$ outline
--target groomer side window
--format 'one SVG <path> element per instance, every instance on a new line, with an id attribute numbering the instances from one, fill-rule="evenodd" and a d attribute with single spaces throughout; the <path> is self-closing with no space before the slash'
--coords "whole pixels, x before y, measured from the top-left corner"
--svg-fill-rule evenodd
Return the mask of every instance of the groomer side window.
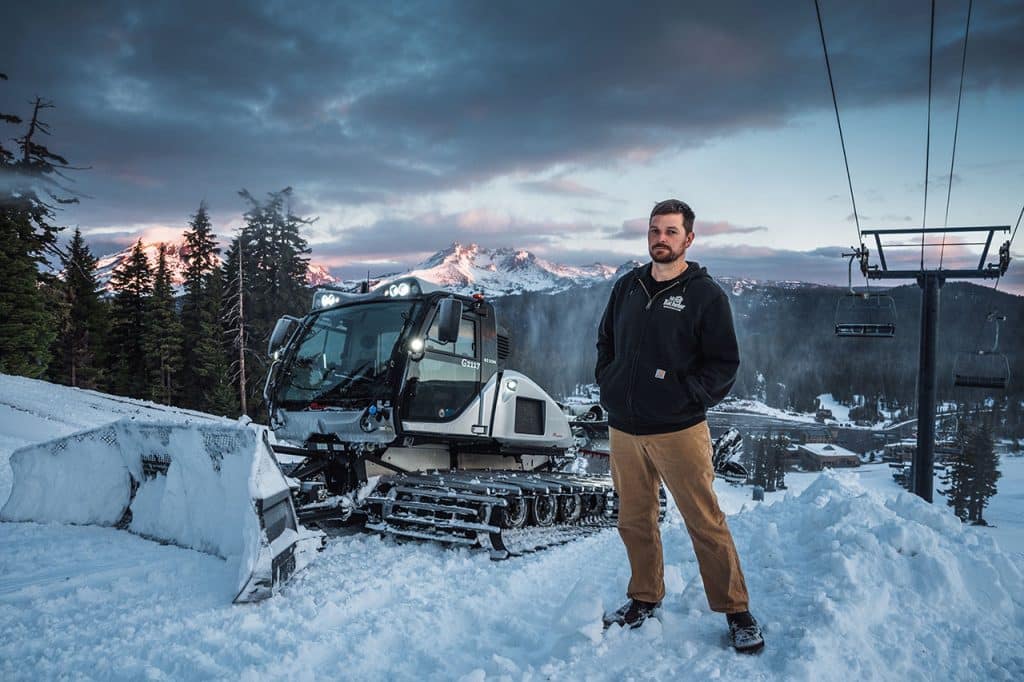
<path id="1" fill-rule="evenodd" d="M 460 415 L 476 397 L 480 389 L 480 363 L 477 359 L 477 322 L 471 318 L 461 319 L 459 335 L 456 341 L 443 344 L 437 340 L 438 327 L 436 318 L 429 331 L 425 355 L 418 361 L 410 364 L 408 388 L 410 394 L 404 418 L 416 421 L 449 421 Z"/>
<path id="2" fill-rule="evenodd" d="M 454 342 L 442 343 L 438 340 L 439 322 L 436 315 L 434 321 L 428 333 L 427 348 L 441 351 L 468 358 L 476 358 L 476 325 L 474 321 L 465 317 L 461 320 L 458 339 Z"/>

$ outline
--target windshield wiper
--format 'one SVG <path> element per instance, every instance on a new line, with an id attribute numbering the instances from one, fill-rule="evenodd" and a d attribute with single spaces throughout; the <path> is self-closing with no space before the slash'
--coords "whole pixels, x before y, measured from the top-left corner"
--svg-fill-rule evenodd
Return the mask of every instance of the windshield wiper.
<path id="1" fill-rule="evenodd" d="M 364 373 L 368 370 L 372 369 L 374 361 L 367 361 L 360 365 L 352 373 L 334 372 L 335 377 L 341 375 L 341 380 L 318 394 L 312 398 L 311 402 L 319 401 L 352 386 L 356 381 L 373 382 L 377 377 L 376 373 L 372 375 Z"/>

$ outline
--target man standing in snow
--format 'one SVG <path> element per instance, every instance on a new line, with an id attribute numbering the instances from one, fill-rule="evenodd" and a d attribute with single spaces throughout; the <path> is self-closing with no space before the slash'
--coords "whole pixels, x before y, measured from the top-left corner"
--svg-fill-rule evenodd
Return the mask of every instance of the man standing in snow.
<path id="1" fill-rule="evenodd" d="M 627 592 L 629 599 L 619 610 L 605 615 L 605 626 L 639 627 L 660 605 L 664 595 L 663 554 L 659 526 L 659 483 L 662 479 L 680 510 L 693 543 L 710 609 L 727 615 L 733 646 L 743 652 L 758 651 L 765 645 L 759 626 L 748 610 L 748 594 L 734 542 L 713 490 L 712 446 L 705 411 L 729 394 L 740 362 L 728 298 L 702 267 L 684 258 L 693 241 L 694 213 L 686 203 L 672 199 L 657 203 L 649 218 L 648 245 L 652 262 L 625 275 L 615 284 L 598 331 L 596 377 L 610 425 L 612 477 L 619 496 L 618 529 L 626 548 L 632 573 Z"/>

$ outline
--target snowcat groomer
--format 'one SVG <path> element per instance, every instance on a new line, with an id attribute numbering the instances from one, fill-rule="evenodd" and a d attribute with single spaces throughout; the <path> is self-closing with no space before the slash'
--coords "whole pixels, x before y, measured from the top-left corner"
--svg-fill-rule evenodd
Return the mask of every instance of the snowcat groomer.
<path id="1" fill-rule="evenodd" d="M 272 445 L 286 473 L 298 482 L 297 505 L 299 520 L 308 525 L 360 522 L 368 529 L 396 537 L 484 547 L 497 559 L 561 542 L 615 523 L 617 502 L 609 476 L 570 472 L 573 438 L 569 423 L 556 402 L 529 377 L 504 367 L 510 348 L 509 334 L 497 323 L 493 306 L 481 296 L 455 295 L 416 278 L 403 278 L 358 294 L 322 289 L 315 295 L 313 312 L 303 318 L 282 317 L 270 337 L 269 352 L 274 359 L 264 392 L 278 444 Z"/>
<path id="2" fill-rule="evenodd" d="M 326 526 L 357 523 L 388 536 L 483 548 L 498 559 L 557 544 L 615 524 L 618 504 L 609 475 L 578 472 L 574 439 L 568 420 L 554 400 L 530 378 L 503 365 L 509 354 L 509 335 L 496 323 L 494 307 L 481 296 L 454 295 L 410 277 L 359 294 L 321 289 L 310 313 L 302 318 L 282 317 L 270 337 L 272 363 L 265 388 L 271 428 L 177 409 L 159 420 L 129 418 L 17 449 L 10 457 L 14 483 L 0 520 L 106 525 L 219 556 L 238 565 L 237 603 L 269 597 L 324 546 Z"/>

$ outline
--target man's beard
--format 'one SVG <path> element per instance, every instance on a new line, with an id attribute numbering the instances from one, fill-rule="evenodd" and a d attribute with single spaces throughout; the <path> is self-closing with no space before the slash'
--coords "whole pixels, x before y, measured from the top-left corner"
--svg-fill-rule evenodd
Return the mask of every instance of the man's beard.
<path id="1" fill-rule="evenodd" d="M 665 248 L 659 248 L 653 247 L 649 249 L 649 253 L 653 261 L 659 263 L 670 263 L 674 262 L 683 256 L 685 252 L 685 248 L 681 249 L 678 251 L 673 251 L 672 248 L 666 245 L 661 245 Z"/>

